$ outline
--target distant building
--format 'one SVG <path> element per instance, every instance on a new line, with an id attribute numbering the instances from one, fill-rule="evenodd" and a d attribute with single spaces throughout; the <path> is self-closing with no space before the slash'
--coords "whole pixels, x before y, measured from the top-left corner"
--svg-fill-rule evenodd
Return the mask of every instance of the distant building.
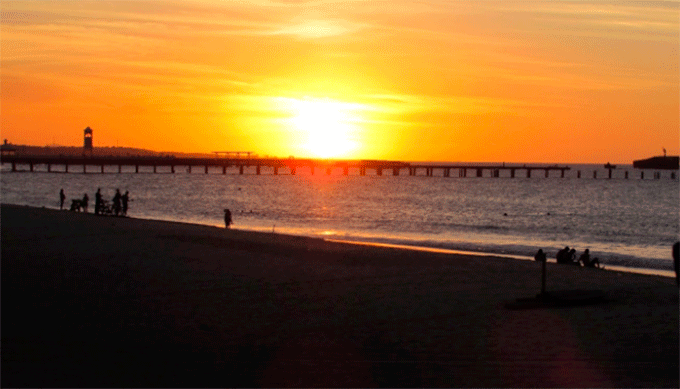
<path id="1" fill-rule="evenodd" d="M 3 144 L 0 147 L 1 155 L 15 155 L 16 153 L 16 148 L 11 145 L 8 141 L 9 140 L 5 139 Z"/>
<path id="2" fill-rule="evenodd" d="M 87 127 L 84 131 L 84 140 L 83 153 L 85 154 L 87 153 L 92 154 L 93 148 L 93 130 L 89 127 Z"/>

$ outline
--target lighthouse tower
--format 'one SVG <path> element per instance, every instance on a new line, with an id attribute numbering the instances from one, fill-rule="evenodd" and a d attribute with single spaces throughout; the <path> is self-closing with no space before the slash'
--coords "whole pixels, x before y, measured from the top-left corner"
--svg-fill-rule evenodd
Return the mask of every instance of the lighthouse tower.
<path id="1" fill-rule="evenodd" d="M 89 127 L 87 127 L 84 131 L 84 137 L 83 154 L 88 154 L 92 155 L 93 147 L 93 140 L 92 138 L 93 134 L 93 130 Z"/>

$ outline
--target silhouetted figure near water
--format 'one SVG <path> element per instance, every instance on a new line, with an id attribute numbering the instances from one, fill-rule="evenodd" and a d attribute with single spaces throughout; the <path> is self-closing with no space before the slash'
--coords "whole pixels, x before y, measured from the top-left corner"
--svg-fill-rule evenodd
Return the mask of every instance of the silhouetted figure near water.
<path id="1" fill-rule="evenodd" d="M 534 258 L 536 261 L 541 262 L 546 262 L 547 259 L 545 254 L 542 249 L 539 249 Z"/>
<path id="2" fill-rule="evenodd" d="M 128 204 L 129 198 L 129 191 L 126 190 L 125 194 L 121 196 L 122 208 L 122 215 L 125 216 L 127 215 Z"/>
<path id="3" fill-rule="evenodd" d="M 568 253 L 566 263 L 571 264 L 578 264 L 578 262 L 576 260 L 576 250 L 572 248 Z"/>
<path id="4" fill-rule="evenodd" d="M 680 258 L 679 260 L 680 252 L 680 242 L 676 242 L 673 246 L 673 251 L 674 267 L 676 274 L 676 281 L 678 286 L 680 286 Z"/>
<path id="5" fill-rule="evenodd" d="M 568 257 L 569 251 L 570 250 L 569 246 L 565 246 L 565 248 L 561 250 L 560 249 L 556 255 L 556 259 L 557 263 L 562 264 L 567 262 L 568 261 Z"/>
<path id="6" fill-rule="evenodd" d="M 589 249 L 585 249 L 585 251 L 583 252 L 579 258 L 579 262 L 581 262 L 582 263 L 584 267 L 595 267 L 600 268 L 599 258 L 595 258 L 591 259 L 590 256 Z"/>
<path id="7" fill-rule="evenodd" d="M 231 213 L 229 209 L 224 209 L 224 214 L 225 228 L 230 228 L 230 226 L 232 223 L 232 217 Z"/>
<path id="8" fill-rule="evenodd" d="M 95 195 L 95 215 L 99 215 L 101 211 L 102 201 L 101 188 L 98 188 L 98 189 Z"/>
<path id="9" fill-rule="evenodd" d="M 89 196 L 85 193 L 82 200 L 81 205 L 82 208 L 84 213 L 87 213 L 88 211 Z"/>
<path id="10" fill-rule="evenodd" d="M 63 209 L 64 202 L 66 198 L 63 188 L 60 191 L 59 196 L 60 194 L 60 210 L 64 210 Z"/>
<path id="11" fill-rule="evenodd" d="M 112 200 L 113 204 L 113 210 L 115 215 L 117 216 L 120 214 L 121 210 L 121 197 L 122 197 L 120 192 L 119 189 L 116 189 L 116 192 Z"/>

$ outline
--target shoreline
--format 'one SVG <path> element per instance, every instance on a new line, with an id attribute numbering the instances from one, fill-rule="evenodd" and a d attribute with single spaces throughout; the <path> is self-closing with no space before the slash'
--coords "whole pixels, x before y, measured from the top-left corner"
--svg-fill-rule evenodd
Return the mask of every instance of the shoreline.
<path id="1" fill-rule="evenodd" d="M 601 290 L 607 298 L 596 304 L 560 308 L 535 306 L 517 310 L 507 308 L 507 303 L 535 296 L 540 289 L 541 265 L 533 261 L 428 252 L 332 242 L 321 239 L 237 230 L 174 222 L 108 217 L 39 208 L 1 204 L 3 277 L 2 386 L 133 387 L 305 386 L 310 387 L 678 387 L 678 291 L 675 281 L 666 277 L 618 272 L 605 272 L 548 263 L 547 291 Z"/>
<path id="2" fill-rule="evenodd" d="M 326 237 L 322 234 L 311 234 L 282 232 L 272 231 L 268 231 L 264 228 L 247 228 L 231 227 L 232 230 L 258 234 L 280 234 L 280 235 L 314 239 L 319 239 L 330 242 L 353 245 L 361 245 L 377 247 L 384 247 L 405 250 L 437 253 L 453 255 L 468 255 L 480 257 L 508 258 L 517 260 L 528 261 L 534 261 L 533 256 L 482 251 L 474 251 L 466 250 L 405 243 L 395 243 L 377 242 L 368 238 L 342 238 Z M 658 276 L 670 278 L 675 278 L 677 274 L 672 270 L 667 270 L 655 268 L 633 267 L 609 264 L 605 262 L 605 266 L 604 270 Z M 205 226 L 223 229 L 222 224 L 212 223 L 201 223 L 197 221 L 183 221 L 170 218 L 164 219 L 146 218 L 131 216 L 126 217 L 130 219 L 145 220 L 161 222 L 176 223 L 198 226 Z M 14 206 L 49 209 L 59 211 L 55 208 L 38 207 L 15 204 L 6 204 Z M 553 258 L 548 258 L 548 263 L 557 263 Z M 670 247 L 669 249 L 669 263 L 671 267 L 673 262 L 670 262 Z M 286 232 L 286 227 L 278 227 Z"/>

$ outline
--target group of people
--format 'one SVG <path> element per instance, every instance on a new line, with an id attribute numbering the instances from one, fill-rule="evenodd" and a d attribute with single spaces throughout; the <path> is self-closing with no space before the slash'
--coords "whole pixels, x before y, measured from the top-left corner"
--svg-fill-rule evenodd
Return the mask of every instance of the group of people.
<path id="1" fill-rule="evenodd" d="M 580 266 L 581 264 L 585 267 L 594 267 L 601 268 L 600 263 L 598 258 L 591 258 L 589 249 L 585 249 L 578 259 L 576 257 L 576 250 L 567 246 L 565 248 L 558 251 L 556 255 L 556 260 L 558 264 L 570 264 Z M 539 249 L 534 258 L 536 261 L 543 262 L 547 261 L 545 252 L 541 249 Z"/>
<path id="2" fill-rule="evenodd" d="M 95 195 L 95 207 L 94 211 L 95 215 L 109 214 L 113 214 L 117 216 L 127 216 L 128 204 L 131 200 L 129 196 L 129 191 L 125 191 L 125 193 L 121 194 L 120 190 L 116 188 L 116 192 L 112 200 L 112 207 L 102 198 L 101 189 L 99 187 Z M 86 192 L 82 199 L 73 199 L 70 210 L 73 211 L 82 211 L 88 213 L 89 198 Z M 62 187 L 59 194 L 60 200 L 60 209 L 63 209 L 66 196 Z"/>

